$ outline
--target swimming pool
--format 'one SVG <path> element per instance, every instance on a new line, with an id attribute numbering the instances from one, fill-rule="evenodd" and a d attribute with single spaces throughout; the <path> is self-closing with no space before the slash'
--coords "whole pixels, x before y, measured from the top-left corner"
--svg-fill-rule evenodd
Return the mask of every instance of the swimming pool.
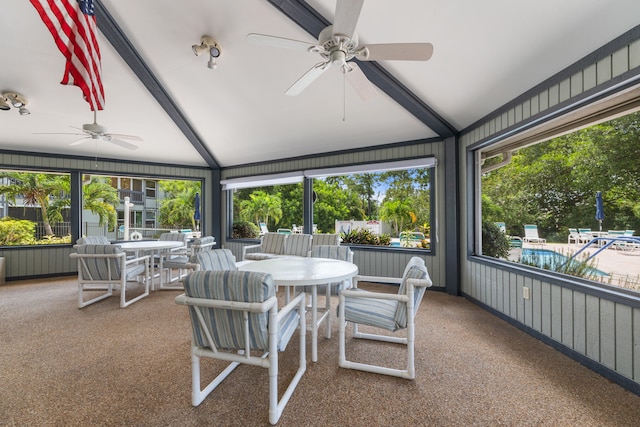
<path id="1" fill-rule="evenodd" d="M 540 268 L 544 268 L 550 270 L 557 270 L 557 268 L 567 263 L 569 259 L 566 255 L 548 249 L 526 248 L 522 250 L 521 263 L 525 263 L 529 265 L 534 265 Z M 590 268 L 589 271 L 598 276 L 609 276 L 609 274 L 596 268 Z M 572 262 L 577 263 L 576 259 L 571 261 Z"/>

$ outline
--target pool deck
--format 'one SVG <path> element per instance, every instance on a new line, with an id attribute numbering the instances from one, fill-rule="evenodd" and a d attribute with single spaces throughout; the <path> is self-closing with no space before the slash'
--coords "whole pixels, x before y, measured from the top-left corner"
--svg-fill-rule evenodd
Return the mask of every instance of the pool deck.
<path id="1" fill-rule="evenodd" d="M 611 275 L 614 282 L 621 279 L 628 278 L 636 281 L 640 281 L 640 250 L 635 250 L 630 253 L 626 253 L 612 248 L 607 248 L 595 256 L 596 268 Z M 532 244 L 526 243 L 522 247 L 527 248 L 548 249 L 563 254 L 570 255 L 581 249 L 583 245 L 554 243 L 542 244 Z M 599 248 L 591 247 L 582 252 L 591 255 Z"/>

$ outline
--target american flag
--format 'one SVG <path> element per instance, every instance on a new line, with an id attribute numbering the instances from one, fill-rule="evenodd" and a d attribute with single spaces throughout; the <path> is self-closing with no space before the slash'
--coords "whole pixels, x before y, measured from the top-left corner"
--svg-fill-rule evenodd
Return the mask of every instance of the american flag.
<path id="1" fill-rule="evenodd" d="M 101 78 L 101 57 L 97 37 L 97 30 L 93 0 L 30 0 L 51 33 L 57 46 L 66 59 L 65 71 L 61 84 L 79 86 L 92 111 L 102 110 L 104 105 L 104 93 Z"/>

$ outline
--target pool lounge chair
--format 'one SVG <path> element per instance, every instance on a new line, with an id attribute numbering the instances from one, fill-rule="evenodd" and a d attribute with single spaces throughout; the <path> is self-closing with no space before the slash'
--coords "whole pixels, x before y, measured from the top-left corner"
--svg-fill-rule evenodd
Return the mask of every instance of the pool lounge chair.
<path id="1" fill-rule="evenodd" d="M 540 238 L 538 234 L 537 226 L 532 224 L 525 224 L 524 227 L 525 233 L 525 237 L 523 238 L 523 242 L 533 243 L 546 244 L 546 239 Z"/>

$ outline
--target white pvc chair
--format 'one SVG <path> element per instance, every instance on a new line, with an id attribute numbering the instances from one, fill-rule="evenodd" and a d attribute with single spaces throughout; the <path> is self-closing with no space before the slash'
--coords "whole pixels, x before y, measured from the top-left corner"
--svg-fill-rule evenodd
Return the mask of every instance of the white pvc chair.
<path id="1" fill-rule="evenodd" d="M 423 260 L 417 257 L 413 257 L 406 266 L 398 292 L 394 294 L 364 291 L 359 289 L 344 290 L 339 293 L 339 367 L 359 370 L 410 379 L 415 379 L 414 348 L 415 344 L 414 319 L 424 294 L 426 288 L 431 286 L 432 282 Z M 353 323 L 353 338 L 357 338 L 401 344 L 406 345 L 407 359 L 405 369 L 392 368 L 351 361 L 347 360 L 345 347 L 346 339 L 346 322 Z M 358 325 L 365 325 L 388 330 L 394 332 L 399 330 L 406 329 L 406 336 L 393 336 L 358 332 Z M 353 286 L 357 289 L 357 276 Z"/>
<path id="2" fill-rule="evenodd" d="M 304 293 L 299 295 L 279 311 L 272 276 L 268 274 L 229 270 L 225 271 L 195 271 L 185 278 L 185 293 L 177 297 L 175 303 L 189 306 L 192 330 L 191 356 L 192 360 L 192 405 L 197 406 L 241 363 L 267 368 L 269 372 L 269 423 L 276 424 L 306 369 Z M 278 400 L 278 353 L 285 350 L 289 341 L 299 327 L 299 362 L 297 371 L 280 400 Z M 232 362 L 202 390 L 201 385 L 200 360 L 205 357 Z"/>
<path id="3" fill-rule="evenodd" d="M 123 308 L 149 295 L 149 285 L 150 281 L 149 272 L 149 255 L 127 260 L 126 255 L 119 245 L 95 245 L 85 244 L 76 247 L 76 253 L 71 253 L 70 258 L 77 259 L 78 277 L 78 307 L 82 308 L 106 298 L 112 295 L 114 287 L 120 287 L 120 307 Z M 126 288 L 129 281 L 139 282 L 142 279 L 145 289 L 143 293 L 132 299 L 126 301 Z M 107 291 L 85 301 L 84 296 L 85 291 L 91 292 L 100 291 Z"/>
<path id="4" fill-rule="evenodd" d="M 160 279 L 159 290 L 182 290 L 182 284 L 175 282 L 180 282 L 189 272 L 188 265 L 190 252 L 187 247 L 187 243 L 189 239 L 188 235 L 184 233 L 164 233 L 159 236 L 159 241 L 175 241 L 183 243 L 183 246 L 161 252 L 157 257 L 157 262 Z M 177 276 L 173 276 L 173 269 L 179 270 Z M 166 279 L 163 280 L 163 275 L 166 275 Z"/>
<path id="5" fill-rule="evenodd" d="M 204 251 L 191 256 L 190 259 L 190 265 L 195 271 L 204 270 L 238 270 L 235 261 L 235 257 L 229 249 L 213 249 L 215 250 Z"/>

